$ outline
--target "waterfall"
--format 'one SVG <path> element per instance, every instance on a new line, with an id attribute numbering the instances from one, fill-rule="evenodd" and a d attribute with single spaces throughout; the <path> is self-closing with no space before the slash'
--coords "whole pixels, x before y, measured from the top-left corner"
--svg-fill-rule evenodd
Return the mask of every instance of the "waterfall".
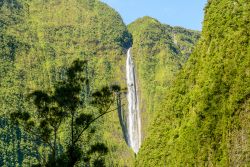
<path id="1" fill-rule="evenodd" d="M 135 153 L 138 153 L 141 143 L 141 122 L 139 106 L 138 93 L 136 80 L 135 69 L 132 59 L 131 52 L 131 48 L 130 48 L 127 53 L 126 70 L 127 83 L 128 91 L 127 97 L 128 101 L 128 142 L 129 146 L 133 149 Z"/>

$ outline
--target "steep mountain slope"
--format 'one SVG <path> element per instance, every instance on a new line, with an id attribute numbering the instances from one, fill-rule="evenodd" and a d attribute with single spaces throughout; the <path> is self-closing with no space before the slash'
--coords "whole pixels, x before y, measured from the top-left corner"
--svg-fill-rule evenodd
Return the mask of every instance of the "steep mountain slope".
<path id="1" fill-rule="evenodd" d="M 61 80 L 64 76 L 65 69 L 75 58 L 87 59 L 89 62 L 88 73 L 90 80 L 90 84 L 89 93 L 104 85 L 116 82 L 124 83 L 124 75 L 120 67 L 125 64 L 125 59 L 124 55 L 125 51 L 131 44 L 131 36 L 118 13 L 106 5 L 96 0 L 64 0 L 60 1 L 54 0 L 47 1 L 41 0 L 33 0 L 29 1 L 23 0 L 5 0 L 0 2 L 0 68 L 1 73 L 0 88 L 0 107 L 1 119 L 0 130 L 1 134 L 0 161 L 0 165 L 13 166 L 29 166 L 42 158 L 38 156 L 38 152 L 46 153 L 46 147 L 35 141 L 19 127 L 12 126 L 8 120 L 9 113 L 16 111 L 29 111 L 34 110 L 34 106 L 27 100 L 27 94 L 34 90 L 40 89 L 47 91 L 51 90 L 55 81 Z M 115 111 L 96 124 L 97 132 L 92 141 L 103 141 L 108 147 L 110 151 L 106 161 L 107 166 L 114 165 L 118 165 L 122 166 L 131 164 L 133 155 L 126 145 L 119 127 L 119 120 Z M 66 140 L 62 134 L 59 140 L 62 141 Z"/>
<path id="2" fill-rule="evenodd" d="M 132 53 L 135 60 L 137 77 L 138 77 L 138 81 L 140 94 L 140 104 L 142 112 L 142 125 L 144 133 L 143 135 L 146 136 L 147 127 L 154 112 L 157 108 L 161 106 L 160 100 L 164 95 L 164 93 L 168 88 L 171 84 L 176 74 L 181 68 L 189 56 L 189 55 L 193 49 L 194 45 L 199 38 L 199 32 L 185 29 L 180 27 L 172 27 L 168 25 L 161 24 L 160 22 L 155 19 L 146 16 L 137 20 L 129 25 L 128 28 L 131 33 L 133 37 L 133 42 Z"/>
<path id="3" fill-rule="evenodd" d="M 201 38 L 194 52 L 174 81 L 173 86 L 163 95 L 165 96 L 161 106 L 157 110 L 157 114 L 153 122 L 150 127 L 150 132 L 139 153 L 137 161 L 137 166 L 231 166 L 248 166 L 250 161 L 249 158 L 250 142 L 249 144 L 250 126 L 249 122 L 250 114 L 250 42 L 250 2 L 247 0 L 236 1 L 228 0 L 209 0 L 205 10 L 205 16 Z"/>

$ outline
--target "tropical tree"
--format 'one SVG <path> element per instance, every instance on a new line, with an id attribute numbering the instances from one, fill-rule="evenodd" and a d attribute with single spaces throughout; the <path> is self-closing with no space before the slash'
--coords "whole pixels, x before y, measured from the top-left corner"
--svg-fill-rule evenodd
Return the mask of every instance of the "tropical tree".
<path id="1" fill-rule="evenodd" d="M 47 91 L 37 90 L 32 92 L 28 97 L 34 104 L 36 108 L 33 113 L 27 112 L 13 112 L 11 115 L 12 120 L 16 123 L 23 126 L 23 128 L 38 140 L 42 142 L 51 149 L 47 158 L 43 156 L 43 161 L 39 163 L 39 166 L 75 166 L 83 157 L 85 164 L 89 163 L 91 154 L 98 152 L 101 155 L 105 155 L 108 151 L 107 147 L 102 143 L 96 143 L 90 147 L 83 155 L 83 150 L 81 150 L 81 138 L 86 130 L 87 131 L 91 125 L 106 114 L 117 109 L 112 109 L 117 94 L 120 90 L 120 86 L 114 85 L 109 87 L 105 86 L 91 94 L 88 90 L 89 84 L 89 77 L 85 74 L 88 62 L 76 59 L 69 68 L 66 69 L 66 76 L 60 81 L 56 83 L 53 90 Z M 68 141 L 63 151 L 58 151 L 61 144 L 58 140 L 59 133 L 63 133 L 64 135 L 68 135 Z M 103 166 L 104 164 L 103 159 L 97 158 L 93 163 L 99 166 Z M 84 112 L 82 111 L 87 108 L 92 108 L 91 110 L 97 112 Z"/>

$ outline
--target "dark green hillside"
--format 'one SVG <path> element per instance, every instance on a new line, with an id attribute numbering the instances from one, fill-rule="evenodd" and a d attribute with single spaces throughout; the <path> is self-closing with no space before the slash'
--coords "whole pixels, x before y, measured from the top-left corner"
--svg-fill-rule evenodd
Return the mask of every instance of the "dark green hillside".
<path id="1" fill-rule="evenodd" d="M 31 149 L 28 150 L 24 148 L 20 152 L 20 148 L 24 140 L 20 139 L 21 135 L 21 129 L 13 125 L 8 119 L 9 113 L 13 111 L 17 111 L 22 106 L 20 98 L 22 98 L 19 93 L 21 87 L 19 79 L 21 77 L 16 71 L 14 62 L 16 58 L 17 53 L 24 49 L 26 46 L 25 42 L 18 38 L 18 28 L 21 32 L 22 29 L 20 25 L 25 22 L 25 7 L 21 1 L 1 1 L 0 4 L 0 113 L 1 117 L 0 122 L 0 166 L 15 166 L 19 163 L 23 163 L 23 158 L 24 154 L 31 155 L 32 153 Z M 29 146 L 29 143 L 25 143 L 26 146 Z M 28 137 L 24 135 L 27 138 Z"/>
<path id="2" fill-rule="evenodd" d="M 0 2 L 0 105 L 0 112 L 1 116 L 0 129 L 0 166 L 4 165 L 9 166 L 30 166 L 41 159 L 39 153 L 46 154 L 48 148 L 37 141 L 36 142 L 27 134 L 21 128 L 13 126 L 10 122 L 8 117 L 11 112 L 33 111 L 35 108 L 27 100 L 27 95 L 35 90 L 53 91 L 54 84 L 65 77 L 65 70 L 75 58 L 88 59 L 88 69 L 86 72 L 90 79 L 90 84 L 89 93 L 94 92 L 96 88 L 109 84 L 116 83 L 124 83 L 124 74 L 120 67 L 124 65 L 124 55 L 125 51 L 131 44 L 131 37 L 119 14 L 105 4 L 95 0 L 63 0 L 59 1 L 55 0 L 46 1 L 42 0 L 33 0 L 29 1 L 23 0 L 4 0 Z M 104 142 L 110 150 L 105 161 L 107 166 L 113 165 L 118 166 L 131 165 L 133 155 L 126 145 L 121 132 L 116 111 L 114 111 L 98 122 L 99 126 L 95 125 L 98 132 L 93 138 L 93 141 Z M 66 141 L 65 134 L 60 134 L 61 146 Z"/>
<path id="3" fill-rule="evenodd" d="M 179 27 L 172 27 L 168 25 L 161 24 L 160 22 L 155 19 L 148 17 L 143 17 L 130 24 L 128 27 L 129 30 L 133 36 L 133 48 L 132 53 L 136 62 L 137 73 L 138 77 L 139 86 L 141 103 L 143 114 L 143 130 L 147 132 L 147 126 L 150 121 L 154 112 L 161 104 L 159 100 L 163 98 L 165 94 L 164 93 L 171 84 L 174 78 L 176 73 L 180 70 L 182 66 L 185 62 L 199 37 L 199 32 L 189 30 Z"/>
<path id="4" fill-rule="evenodd" d="M 205 9 L 205 16 L 201 38 L 194 51 L 185 65 L 174 81 L 173 86 L 165 93 L 163 102 L 157 110 L 157 114 L 150 128 L 150 132 L 139 153 L 137 161 L 137 166 L 219 166 L 250 166 L 250 161 L 249 157 L 250 145 L 249 141 L 250 129 L 250 70 L 250 2 L 247 0 L 236 1 L 228 0 L 210 0 Z"/>

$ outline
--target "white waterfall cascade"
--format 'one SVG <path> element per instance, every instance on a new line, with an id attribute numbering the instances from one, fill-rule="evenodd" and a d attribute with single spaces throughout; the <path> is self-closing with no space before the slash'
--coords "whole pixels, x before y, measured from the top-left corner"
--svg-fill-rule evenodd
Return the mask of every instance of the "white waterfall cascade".
<path id="1" fill-rule="evenodd" d="M 131 48 L 130 48 L 127 53 L 126 70 L 127 83 L 128 91 L 127 97 L 128 101 L 128 142 L 129 146 L 133 149 L 136 154 L 138 153 L 141 143 L 141 120 L 139 106 L 139 102 L 137 86 L 136 79 L 134 63 L 133 64 L 131 53 Z"/>

